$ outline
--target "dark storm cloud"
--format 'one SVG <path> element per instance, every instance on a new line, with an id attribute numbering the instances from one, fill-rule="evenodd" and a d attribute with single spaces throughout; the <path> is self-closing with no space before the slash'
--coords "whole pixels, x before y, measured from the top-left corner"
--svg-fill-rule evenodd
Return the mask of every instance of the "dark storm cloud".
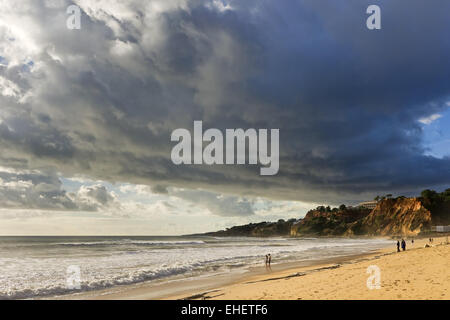
<path id="1" fill-rule="evenodd" d="M 109 181 L 122 181 L 162 186 L 161 193 L 169 186 L 203 188 L 220 192 L 299 200 L 335 202 L 360 199 L 378 192 L 411 192 L 425 187 L 444 185 L 450 181 L 450 160 L 425 156 L 421 128 L 417 120 L 443 110 L 450 96 L 450 40 L 448 36 L 450 3 L 446 1 L 376 1 L 382 10 L 382 30 L 369 31 L 365 24 L 367 6 L 374 1 L 178 1 L 107 1 L 78 1 L 84 12 L 81 31 L 65 29 L 65 5 L 45 6 L 42 2 L 29 1 L 26 5 L 14 4 L 2 11 L 2 20 L 11 25 L 1 27 L 0 40 L 5 47 L 0 71 L 2 91 L 10 93 L 0 96 L 0 145 L 4 151 L 2 159 L 16 159 L 30 168 L 52 167 L 66 175 L 78 173 Z M 191 129 L 193 120 L 204 120 L 204 128 L 280 128 L 280 173 L 274 177 L 260 177 L 256 167 L 206 166 L 174 166 L 170 160 L 170 132 L 181 127 Z M 30 70 L 20 67 L 27 59 L 34 61 Z M 29 18 L 20 25 L 14 18 L 18 15 Z"/>
<path id="2" fill-rule="evenodd" d="M 151 189 L 153 193 L 162 194 L 168 194 L 168 190 L 166 186 L 158 185 L 156 185 L 151 188 Z"/>

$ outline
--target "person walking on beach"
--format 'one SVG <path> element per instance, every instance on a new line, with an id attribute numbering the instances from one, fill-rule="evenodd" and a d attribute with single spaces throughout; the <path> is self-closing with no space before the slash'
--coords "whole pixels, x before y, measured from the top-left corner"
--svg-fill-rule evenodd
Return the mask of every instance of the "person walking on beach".
<path id="1" fill-rule="evenodd" d="M 268 257 L 268 264 L 270 268 L 271 265 L 271 255 L 269 252 Z"/>
<path id="2" fill-rule="evenodd" d="M 402 243 L 401 244 L 403 252 L 404 251 L 406 250 L 406 243 L 404 239 L 402 239 Z"/>
<path id="3" fill-rule="evenodd" d="M 267 267 L 269 262 L 269 258 L 267 254 L 265 256 L 265 266 Z"/>
<path id="4" fill-rule="evenodd" d="M 401 242 L 397 241 L 397 252 L 400 252 L 400 243 Z"/>

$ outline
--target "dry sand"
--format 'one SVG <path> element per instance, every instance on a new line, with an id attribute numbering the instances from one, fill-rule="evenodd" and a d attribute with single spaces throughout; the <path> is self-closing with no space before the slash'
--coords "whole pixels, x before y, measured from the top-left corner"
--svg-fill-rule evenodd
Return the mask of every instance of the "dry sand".
<path id="1" fill-rule="evenodd" d="M 338 264 L 331 264 L 301 268 L 279 272 L 269 272 L 265 275 L 255 276 L 236 283 L 205 292 L 193 292 L 189 295 L 168 297 L 171 299 L 231 299 L 256 300 L 263 299 L 267 300 L 282 299 L 294 300 L 301 299 L 403 299 L 450 299 L 450 245 L 446 243 L 446 237 L 435 238 L 431 247 L 424 247 L 428 239 L 416 240 L 412 247 L 410 239 L 407 243 L 407 251 L 398 253 L 395 247 L 382 250 L 378 253 L 367 257 L 348 261 Z M 372 265 L 376 265 L 380 271 L 380 289 L 369 289 L 367 285 L 368 274 L 366 269 Z"/>

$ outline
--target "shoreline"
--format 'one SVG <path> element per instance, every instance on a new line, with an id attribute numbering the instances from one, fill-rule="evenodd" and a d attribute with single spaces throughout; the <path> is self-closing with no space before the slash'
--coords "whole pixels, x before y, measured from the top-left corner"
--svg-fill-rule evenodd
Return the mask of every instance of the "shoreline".
<path id="1" fill-rule="evenodd" d="M 425 247 L 429 243 L 428 238 L 415 238 L 415 244 L 411 245 L 411 240 L 407 240 L 407 250 L 397 253 L 395 245 L 396 239 L 392 239 L 392 245 L 365 253 L 336 257 L 308 263 L 284 263 L 272 265 L 272 272 L 265 272 L 265 267 L 252 267 L 247 272 L 239 274 L 213 276 L 202 279 L 187 279 L 158 283 L 146 283 L 60 296 L 50 299 L 121 300 L 207 300 L 211 299 L 228 300 L 367 300 L 375 299 L 386 300 L 421 299 L 450 299 L 450 246 L 445 235 L 434 239 L 430 247 Z M 367 268 L 374 265 L 380 268 L 381 284 L 380 289 L 370 290 L 367 286 L 368 273 Z"/>
<path id="2" fill-rule="evenodd" d="M 446 236 L 442 236 L 434 239 L 430 247 L 424 247 L 429 243 L 427 238 L 416 239 L 412 249 L 410 240 L 406 251 L 396 252 L 395 246 L 381 249 L 376 252 L 357 258 L 344 260 L 340 263 L 330 263 L 300 268 L 296 268 L 274 273 L 270 275 L 254 276 L 244 281 L 216 288 L 212 290 L 188 295 L 175 295 L 166 298 L 170 300 L 178 299 L 195 300 L 201 299 L 238 300 L 367 300 L 440 299 L 450 300 L 450 245 Z M 369 289 L 367 284 L 369 276 L 368 267 L 375 265 L 380 269 L 380 289 Z"/>
<path id="3" fill-rule="evenodd" d="M 414 245 L 407 239 L 407 250 L 397 253 L 395 245 L 396 239 L 392 239 L 392 245 L 368 252 L 312 261 L 303 261 L 274 264 L 271 271 L 267 272 L 264 267 L 251 267 L 245 272 L 206 276 L 201 278 L 172 280 L 158 283 L 147 282 L 54 297 L 48 297 L 43 299 L 82 300 L 201 300 L 215 299 L 235 300 L 322 299 L 329 300 L 354 299 L 358 300 L 373 299 L 450 299 L 450 245 L 446 243 L 447 239 L 445 235 L 435 238 L 430 247 L 424 248 L 429 242 L 427 237 L 416 237 Z M 367 285 L 367 268 L 372 265 L 380 266 L 381 274 L 381 290 L 368 290 Z"/>
<path id="4" fill-rule="evenodd" d="M 144 300 L 153 300 L 180 299 L 197 296 L 209 292 L 218 288 L 237 284 L 250 281 L 256 277 L 272 277 L 278 274 L 306 268 L 318 268 L 326 265 L 335 264 L 343 264 L 356 259 L 360 259 L 378 254 L 389 247 L 383 247 L 366 252 L 350 254 L 339 256 L 289 262 L 284 262 L 272 264 L 271 270 L 267 270 L 264 266 L 250 266 L 246 269 L 241 269 L 227 273 L 215 274 L 206 274 L 199 277 L 174 279 L 157 281 L 147 281 L 140 283 L 118 286 L 102 289 L 49 297 L 41 297 L 41 299 L 76 300 L 127 300 L 131 299 Z"/>

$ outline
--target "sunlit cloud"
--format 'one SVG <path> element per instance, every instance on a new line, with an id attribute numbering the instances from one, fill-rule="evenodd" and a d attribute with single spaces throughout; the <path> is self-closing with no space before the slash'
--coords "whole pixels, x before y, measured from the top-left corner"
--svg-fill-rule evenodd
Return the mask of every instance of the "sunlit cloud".
<path id="1" fill-rule="evenodd" d="M 422 118 L 418 120 L 419 122 L 424 124 L 427 125 L 431 124 L 433 122 L 438 119 L 442 117 L 442 115 L 440 114 L 433 114 L 427 117 Z"/>

